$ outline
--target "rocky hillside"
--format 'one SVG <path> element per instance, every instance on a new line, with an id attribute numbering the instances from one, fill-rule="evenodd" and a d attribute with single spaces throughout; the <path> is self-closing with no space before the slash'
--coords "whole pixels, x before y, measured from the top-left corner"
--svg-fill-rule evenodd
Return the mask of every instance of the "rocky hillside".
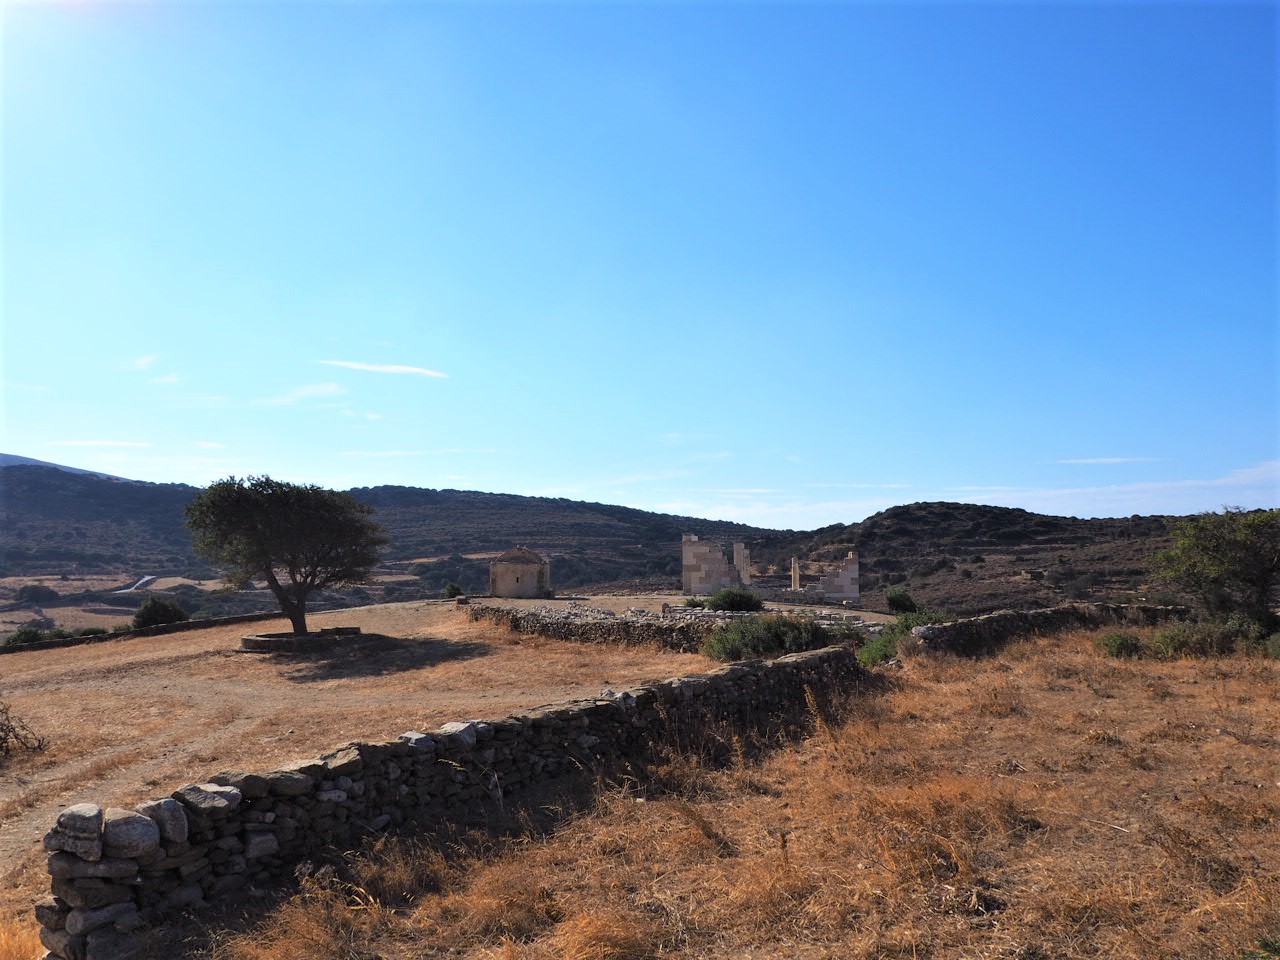
<path id="1" fill-rule="evenodd" d="M 886 590 L 899 585 L 918 601 L 954 613 L 977 613 L 1005 607 L 1047 606 L 1069 599 L 1121 599 L 1151 595 L 1150 571 L 1153 554 L 1169 543 L 1167 517 L 1084 520 L 1040 515 L 1017 509 L 954 503 L 919 503 L 891 508 L 858 523 L 836 525 L 809 532 L 773 531 L 731 523 L 668 515 L 596 503 L 451 490 L 382 486 L 349 491 L 372 508 L 390 536 L 385 571 L 403 576 L 396 584 L 352 595 L 357 602 L 435 594 L 451 581 L 471 592 L 482 592 L 487 581 L 487 554 L 521 544 L 553 557 L 555 585 L 561 590 L 591 585 L 666 590 L 679 589 L 679 537 L 687 531 L 720 541 L 746 540 L 760 569 L 782 578 L 792 555 L 812 563 L 837 560 L 856 547 L 862 558 L 862 589 L 866 606 L 884 610 Z M 121 575 L 122 580 L 144 575 L 212 577 L 193 556 L 182 510 L 197 490 L 187 485 L 143 483 L 37 465 L 0 466 L 0 576 L 22 577 L 103 572 Z"/>
<path id="2" fill-rule="evenodd" d="M 1149 596 L 1159 589 L 1150 581 L 1153 554 L 1170 544 L 1169 523 L 1177 518 L 1158 516 L 1094 519 L 1046 516 L 1019 509 L 958 503 L 932 502 L 893 507 L 856 524 L 836 525 L 804 534 L 779 537 L 753 555 L 782 571 L 792 554 L 811 561 L 835 561 L 856 547 L 860 555 L 864 602 L 873 608 L 885 608 L 884 593 L 893 586 L 905 588 L 919 602 L 954 613 L 979 613 L 1006 607 L 1023 608 L 1051 605 L 1074 599 L 1125 599 Z"/>

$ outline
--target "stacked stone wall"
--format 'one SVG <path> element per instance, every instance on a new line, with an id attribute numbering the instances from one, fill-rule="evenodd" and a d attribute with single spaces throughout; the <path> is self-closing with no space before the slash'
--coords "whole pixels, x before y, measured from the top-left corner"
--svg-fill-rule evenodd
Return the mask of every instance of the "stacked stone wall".
<path id="1" fill-rule="evenodd" d="M 363 837 L 386 830 L 513 829 L 550 795 L 581 796 L 601 779 L 644 778 L 650 765 L 675 744 L 689 744 L 715 730 L 722 745 L 735 737 L 802 729 L 808 720 L 807 693 L 823 701 L 855 689 L 863 674 L 850 649 L 831 648 L 768 660 L 729 665 L 708 674 L 673 679 L 497 720 L 455 722 L 429 733 L 412 731 L 391 742 L 349 744 L 323 757 L 263 773 L 224 772 L 128 810 L 85 803 L 65 809 L 46 838 L 52 895 L 36 906 L 41 940 L 56 960 L 118 960 L 149 955 L 149 929 L 163 919 L 287 883 L 299 863 L 355 845 Z"/>
<path id="2" fill-rule="evenodd" d="M 572 608 L 562 609 L 520 609 L 477 604 L 469 607 L 468 617 L 473 620 L 486 620 L 520 633 L 535 634 L 562 641 L 630 646 L 651 644 L 682 652 L 696 652 L 705 638 L 721 623 L 715 619 L 675 620 L 653 616 L 647 618 L 634 615 L 623 617 L 612 616 L 608 611 L 576 611 Z"/>
<path id="3" fill-rule="evenodd" d="M 963 655 L 973 655 L 998 648 L 1014 640 L 1071 629 L 1089 629 L 1114 625 L 1154 625 L 1172 620 L 1186 619 L 1189 615 L 1188 607 L 1080 603 L 1029 611 L 1003 611 L 944 624 L 914 627 L 912 631 L 915 650 L 925 652 L 945 652 Z"/>

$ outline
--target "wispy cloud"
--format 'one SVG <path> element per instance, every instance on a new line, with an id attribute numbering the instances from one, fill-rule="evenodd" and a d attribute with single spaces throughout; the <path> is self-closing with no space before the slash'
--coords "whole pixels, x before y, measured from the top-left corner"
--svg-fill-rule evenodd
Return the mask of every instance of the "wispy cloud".
<path id="1" fill-rule="evenodd" d="M 217 449 L 223 449 L 227 446 L 221 442 L 205 441 L 197 441 L 192 445 L 199 449 L 206 449 L 210 450 Z"/>
<path id="2" fill-rule="evenodd" d="M 1097 457 L 1091 458 L 1062 459 L 1054 462 L 1061 464 L 1094 465 L 1106 465 L 1155 462 L 1155 458 L 1149 457 Z"/>
<path id="3" fill-rule="evenodd" d="M 317 363 L 326 365 L 370 372 L 403 375 L 413 375 L 436 378 L 445 378 L 449 374 L 425 368 L 413 366 L 393 364 L 376 364 L 352 361 L 330 360 L 321 360 Z"/>
<path id="4" fill-rule="evenodd" d="M 44 445 L 59 447 L 89 447 L 112 448 L 144 448 L 152 446 L 148 442 L 113 440 L 103 440 L 83 440 L 49 441 Z"/>
<path id="5" fill-rule="evenodd" d="M 160 359 L 160 354 L 152 354 L 148 355 L 140 356 L 131 361 L 133 369 L 140 371 L 150 368 L 154 363 Z"/>
<path id="6" fill-rule="evenodd" d="M 338 396 L 347 393 L 346 388 L 336 383 L 320 383 L 300 386 L 280 396 L 264 400 L 263 402 L 276 405 L 285 405 L 294 404 L 301 400 Z"/>
<path id="7" fill-rule="evenodd" d="M 705 488 L 702 492 L 734 496 L 750 496 L 755 495 L 778 494 L 785 492 L 776 488 Z"/>

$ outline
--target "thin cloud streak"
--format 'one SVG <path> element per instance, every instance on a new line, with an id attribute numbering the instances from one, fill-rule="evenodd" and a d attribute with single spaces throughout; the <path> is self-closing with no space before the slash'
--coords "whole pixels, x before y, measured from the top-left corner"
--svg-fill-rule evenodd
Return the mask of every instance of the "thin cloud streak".
<path id="1" fill-rule="evenodd" d="M 160 359 L 160 354 L 152 354 L 135 358 L 132 362 L 133 369 L 140 371 L 150 368 L 154 363 Z"/>
<path id="2" fill-rule="evenodd" d="M 369 372 L 403 375 L 414 375 L 435 378 L 447 378 L 448 374 L 430 369 L 413 366 L 392 364 L 376 364 L 353 361 L 321 360 L 317 363 L 326 365 Z"/>

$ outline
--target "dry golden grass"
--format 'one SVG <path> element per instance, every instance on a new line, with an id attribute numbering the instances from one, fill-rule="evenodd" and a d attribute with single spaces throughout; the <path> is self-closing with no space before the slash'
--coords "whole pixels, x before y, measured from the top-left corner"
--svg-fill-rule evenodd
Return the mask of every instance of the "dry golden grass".
<path id="1" fill-rule="evenodd" d="M 36 960 L 43 954 L 44 949 L 40 942 L 34 921 L 8 921 L 0 922 L 0 960 Z"/>
<path id="2" fill-rule="evenodd" d="M 5 655 L 0 673 L 0 697 L 49 744 L 45 751 L 13 753 L 0 778 L 0 911 L 15 913 L 43 895 L 48 881 L 25 868 L 34 858 L 43 859 L 37 843 L 62 807 L 85 800 L 127 805 L 228 768 L 264 770 L 283 762 L 318 755 L 346 741 L 392 739 L 407 728 L 428 730 L 461 717 L 501 717 L 537 705 L 596 695 L 600 690 L 705 670 L 713 665 L 703 657 L 643 647 L 601 647 L 517 635 L 487 623 L 473 623 L 453 604 L 406 603 L 313 615 L 314 626 L 359 625 L 367 635 L 308 655 L 275 657 L 240 652 L 239 641 L 244 632 L 288 629 L 284 620 Z"/>
<path id="3" fill-rule="evenodd" d="M 343 904 L 296 899 L 261 930 L 225 941 L 212 953 L 220 960 L 289 960 L 303 956 L 533 960 L 641 960 L 645 958 L 911 958 L 1040 960 L 1077 958 L 1238 960 L 1265 938 L 1280 937 L 1279 664 L 1256 661 L 1117 662 L 1101 658 L 1084 632 L 1024 644 L 988 661 L 913 658 L 884 695 L 850 703 L 837 722 L 817 724 L 814 735 L 798 746 L 719 772 L 673 761 L 664 772 L 665 794 L 613 793 L 548 839 L 519 841 L 473 856 L 432 854 L 424 877 L 400 875 L 396 897 L 366 896 L 377 868 L 357 862 Z M 347 953 L 312 953 L 308 931 L 326 923 Z M 370 860 L 393 857 L 384 845 Z"/>

